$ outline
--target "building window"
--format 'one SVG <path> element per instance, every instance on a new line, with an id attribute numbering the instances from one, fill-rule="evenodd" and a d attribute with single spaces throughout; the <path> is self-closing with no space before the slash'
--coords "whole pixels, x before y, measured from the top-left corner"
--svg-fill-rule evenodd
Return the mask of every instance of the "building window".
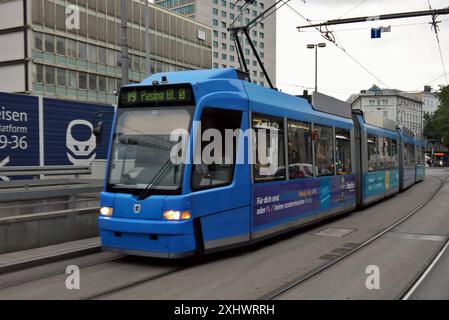
<path id="1" fill-rule="evenodd" d="M 221 0 L 221 5 L 224 7 L 226 7 L 227 4 L 225 0 Z"/>
<path id="2" fill-rule="evenodd" d="M 66 55 L 66 42 L 65 38 L 60 37 L 56 37 L 56 53 L 60 55 Z"/>
<path id="3" fill-rule="evenodd" d="M 235 9 L 235 4 L 231 2 L 229 3 L 229 7 L 231 10 Z"/>
<path id="4" fill-rule="evenodd" d="M 71 39 L 67 39 L 67 53 L 68 57 L 75 58 L 77 57 L 77 45 L 76 41 Z"/>
<path id="5" fill-rule="evenodd" d="M 57 85 L 65 87 L 66 85 L 66 76 L 67 72 L 66 69 L 57 68 Z"/>
<path id="6" fill-rule="evenodd" d="M 221 16 L 225 18 L 227 17 L 225 16 L 227 16 L 225 11 L 221 11 Z"/>
<path id="7" fill-rule="evenodd" d="M 214 48 L 218 48 L 218 42 L 217 41 L 213 41 L 213 46 Z"/>
<path id="8" fill-rule="evenodd" d="M 264 29 L 264 23 L 260 23 L 260 28 L 263 29 Z"/>
<path id="9" fill-rule="evenodd" d="M 227 37 L 227 33 L 223 32 L 222 31 L 221 37 L 222 39 L 226 39 Z"/>
<path id="10" fill-rule="evenodd" d="M 235 46 L 234 45 L 230 45 L 230 51 L 233 52 L 235 51 Z"/>
<path id="11" fill-rule="evenodd" d="M 106 53 L 106 48 L 102 47 L 99 47 L 98 50 L 98 63 L 102 65 L 106 65 L 106 58 L 107 60 Z"/>
<path id="12" fill-rule="evenodd" d="M 98 79 L 98 88 L 99 92 L 105 93 L 107 91 L 106 88 L 106 78 L 103 76 L 99 76 Z"/>
<path id="13" fill-rule="evenodd" d="M 218 64 L 219 63 L 213 63 L 213 68 L 217 69 L 219 67 Z"/>
<path id="14" fill-rule="evenodd" d="M 116 60 L 116 52 L 113 50 L 108 49 L 107 52 L 107 62 L 108 66 L 112 66 L 113 67 L 117 65 Z"/>
<path id="15" fill-rule="evenodd" d="M 83 72 L 79 72 L 78 79 L 79 79 L 78 84 L 79 89 L 87 90 L 87 74 Z"/>
<path id="16" fill-rule="evenodd" d="M 222 28 L 226 28 L 226 22 L 221 22 L 221 26 Z"/>
<path id="17" fill-rule="evenodd" d="M 43 34 L 41 33 L 35 32 L 34 35 L 34 49 L 42 51 L 43 49 Z"/>
<path id="18" fill-rule="evenodd" d="M 44 81 L 44 69 L 43 65 L 37 64 L 35 64 L 34 67 L 34 71 L 33 78 L 35 83 L 43 83 Z"/>
<path id="19" fill-rule="evenodd" d="M 88 61 L 87 60 L 87 45 L 84 43 L 80 43 L 82 42 L 78 43 L 78 56 L 80 60 Z"/>
<path id="20" fill-rule="evenodd" d="M 97 47 L 94 45 L 89 44 L 88 47 L 88 62 L 93 63 L 97 63 Z"/>
<path id="21" fill-rule="evenodd" d="M 227 48 L 227 44 L 226 43 L 222 43 L 221 46 L 223 50 L 226 50 Z"/>
<path id="22" fill-rule="evenodd" d="M 264 48 L 264 44 L 265 43 L 261 42 L 260 41 L 259 46 L 262 50 Z"/>
<path id="23" fill-rule="evenodd" d="M 214 52 L 213 54 L 214 58 L 218 58 L 218 52 Z"/>
<path id="24" fill-rule="evenodd" d="M 253 10 L 252 9 L 252 14 L 255 18 L 257 15 L 257 11 Z"/>
<path id="25" fill-rule="evenodd" d="M 55 85 L 55 68 L 50 66 L 45 66 L 45 83 L 51 85 Z"/>
<path id="26" fill-rule="evenodd" d="M 212 0 L 213 4 L 218 4 L 218 0 Z"/>
<path id="27" fill-rule="evenodd" d="M 213 26 L 218 26 L 218 20 L 217 19 L 213 19 Z"/>
<path id="28" fill-rule="evenodd" d="M 54 53 L 55 51 L 55 37 L 51 35 L 46 34 L 45 37 L 45 51 L 50 53 Z"/>
<path id="29" fill-rule="evenodd" d="M 68 87 L 71 88 L 76 89 L 77 87 L 77 72 L 75 71 L 69 70 L 68 73 Z"/>
<path id="30" fill-rule="evenodd" d="M 232 55 L 229 56 L 231 62 L 234 62 L 235 61 L 235 57 Z"/>
<path id="31" fill-rule="evenodd" d="M 218 33 L 219 34 L 217 30 L 214 30 L 213 33 L 214 37 L 218 37 Z"/>
<path id="32" fill-rule="evenodd" d="M 230 19 L 233 20 L 235 19 L 235 15 L 232 13 L 230 13 Z"/>
<path id="33" fill-rule="evenodd" d="M 92 91 L 98 91 L 97 80 L 97 76 L 92 74 L 89 74 L 89 90 Z"/>
<path id="34" fill-rule="evenodd" d="M 212 12 L 214 15 L 218 15 L 218 9 L 216 8 L 212 8 Z"/>
<path id="35" fill-rule="evenodd" d="M 222 54 L 221 57 L 222 60 L 227 60 L 227 55 L 226 54 Z"/>
<path id="36" fill-rule="evenodd" d="M 259 36 L 261 39 L 264 39 L 264 34 L 265 33 L 261 32 L 260 31 Z"/>

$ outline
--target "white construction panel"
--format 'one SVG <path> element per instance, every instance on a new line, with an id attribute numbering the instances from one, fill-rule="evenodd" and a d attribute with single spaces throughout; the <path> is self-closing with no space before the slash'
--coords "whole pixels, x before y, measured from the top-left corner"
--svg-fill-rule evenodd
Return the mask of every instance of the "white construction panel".
<path id="1" fill-rule="evenodd" d="M 4 66 L 0 66 L 0 92 L 25 92 L 25 64 L 20 64 L 18 65 Z"/>
<path id="2" fill-rule="evenodd" d="M 0 34 L 0 47 L 2 48 L 0 51 L 0 62 L 7 61 L 11 61 L 15 60 L 24 59 L 24 31 L 19 31 L 19 32 Z"/>
<path id="3" fill-rule="evenodd" d="M 12 28 L 22 26 L 24 25 L 23 12 L 23 0 L 14 0 L 10 1 L 0 2 L 0 30 Z"/>

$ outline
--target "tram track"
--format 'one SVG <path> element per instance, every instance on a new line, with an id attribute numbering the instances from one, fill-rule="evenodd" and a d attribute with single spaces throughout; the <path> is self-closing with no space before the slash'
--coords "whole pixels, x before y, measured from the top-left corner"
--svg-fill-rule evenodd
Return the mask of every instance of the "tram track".
<path id="1" fill-rule="evenodd" d="M 449 184 L 448 178 L 442 178 L 432 175 L 428 175 L 440 180 L 440 184 L 436 190 L 428 197 L 417 206 L 405 215 L 363 242 L 358 246 L 332 261 L 322 264 L 289 282 L 259 297 L 257 300 L 273 300 L 280 297 L 284 294 L 293 289 L 324 272 L 330 269 L 339 263 L 354 255 L 356 253 L 372 244 L 386 234 L 406 221 L 417 213 L 429 203 L 430 203 L 446 184 Z M 405 291 L 405 293 L 401 295 L 401 298 L 406 297 L 407 294 L 421 278 L 418 274 L 418 280 L 414 281 Z M 428 264 L 428 266 L 432 264 L 435 259 L 439 256 L 442 249 L 439 249 L 435 256 Z M 421 276 L 426 273 L 427 267 L 421 274 Z M 444 248 L 445 244 L 441 247 Z"/>

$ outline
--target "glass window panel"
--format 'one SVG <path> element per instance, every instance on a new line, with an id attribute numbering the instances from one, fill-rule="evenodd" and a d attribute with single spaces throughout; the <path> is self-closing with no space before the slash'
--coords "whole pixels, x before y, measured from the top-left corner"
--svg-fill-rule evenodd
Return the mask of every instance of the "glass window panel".
<path id="1" fill-rule="evenodd" d="M 43 50 L 43 35 L 42 33 L 34 32 L 34 49 L 37 50 Z"/>
<path id="2" fill-rule="evenodd" d="M 68 73 L 68 87 L 76 89 L 77 87 L 77 72 L 75 71 L 69 70 Z"/>
<path id="3" fill-rule="evenodd" d="M 34 65 L 33 79 L 35 83 L 43 83 L 44 77 L 44 69 L 43 65 L 37 64 Z"/>
<path id="4" fill-rule="evenodd" d="M 255 182 L 260 182 L 285 179 L 286 175 L 285 166 L 283 119 L 262 115 L 254 114 L 252 124 L 256 136 L 255 151 L 255 163 L 253 167 L 254 178 Z"/>
<path id="5" fill-rule="evenodd" d="M 311 129 L 311 125 L 307 123 L 294 121 L 288 121 L 288 144 L 289 166 L 289 175 L 290 179 L 313 177 L 313 161 L 312 150 Z"/>
<path id="6" fill-rule="evenodd" d="M 83 72 L 79 72 L 79 89 L 81 89 L 86 90 L 87 88 L 87 74 Z"/>
<path id="7" fill-rule="evenodd" d="M 78 43 L 78 56 L 80 60 L 88 61 L 87 60 L 87 47 L 86 43 L 80 43 L 82 42 Z"/>
<path id="8" fill-rule="evenodd" d="M 88 62 L 93 63 L 97 63 L 97 47 L 94 45 L 89 44 L 88 47 Z"/>
<path id="9" fill-rule="evenodd" d="M 60 86 L 66 86 L 66 73 L 67 75 L 66 69 L 57 68 L 57 85 Z"/>
<path id="10" fill-rule="evenodd" d="M 76 41 L 71 39 L 67 39 L 67 55 L 72 58 L 76 58 L 77 56 L 77 43 Z"/>
<path id="11" fill-rule="evenodd" d="M 98 47 L 98 63 L 102 65 L 106 65 L 106 48 L 102 47 Z"/>
<path id="12" fill-rule="evenodd" d="M 96 91 L 98 90 L 97 83 L 97 75 L 89 74 L 89 90 L 92 91 Z"/>
<path id="13" fill-rule="evenodd" d="M 352 174 L 351 155 L 351 150 L 350 131 L 348 130 L 336 128 L 336 164 L 337 174 L 341 175 L 344 174 Z"/>
<path id="14" fill-rule="evenodd" d="M 57 54 L 62 55 L 66 55 L 66 42 L 65 44 L 66 39 L 61 37 L 56 37 L 56 48 Z"/>
<path id="15" fill-rule="evenodd" d="M 54 53 L 55 51 L 55 37 L 51 35 L 46 34 L 45 37 L 45 51 L 50 53 Z"/>
<path id="16" fill-rule="evenodd" d="M 45 80 L 46 84 L 53 85 L 55 84 L 55 67 L 45 66 Z"/>
<path id="17" fill-rule="evenodd" d="M 332 127 L 323 126 L 319 125 L 315 125 L 315 129 L 314 129 L 316 137 L 315 142 L 315 159 L 317 172 L 317 176 L 327 176 L 334 175 L 334 160 L 333 131 Z"/>

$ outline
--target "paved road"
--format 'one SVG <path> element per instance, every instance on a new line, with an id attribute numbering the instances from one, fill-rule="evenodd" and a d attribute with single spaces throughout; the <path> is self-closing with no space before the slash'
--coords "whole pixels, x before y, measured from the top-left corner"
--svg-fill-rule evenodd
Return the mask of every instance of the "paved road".
<path id="1" fill-rule="evenodd" d="M 66 275 L 62 273 L 0 290 L 0 299 L 83 299 L 103 294 L 100 298 L 107 299 L 256 299 L 325 263 L 340 256 L 407 214 L 426 199 L 438 188 L 440 181 L 435 176 L 443 176 L 449 173 L 441 170 L 429 170 L 429 176 L 425 181 L 412 187 L 407 191 L 381 203 L 310 228 L 296 231 L 247 249 L 218 254 L 197 260 L 188 269 L 178 262 L 167 262 L 146 258 L 124 258 L 81 268 L 81 290 L 70 291 L 65 288 Z M 384 236 L 374 244 L 338 264 L 327 272 L 284 295 L 282 299 L 335 298 L 351 299 L 364 298 L 397 298 L 401 292 L 419 273 L 449 233 L 449 214 L 444 214 L 445 207 L 440 204 L 448 199 L 446 189 L 406 224 Z M 381 271 L 381 290 L 369 291 L 364 286 L 366 278 L 365 269 L 370 264 L 378 265 Z M 40 273 L 44 274 L 46 268 L 61 269 L 62 265 L 41 266 Z M 70 262 L 77 264 L 76 258 Z"/>

